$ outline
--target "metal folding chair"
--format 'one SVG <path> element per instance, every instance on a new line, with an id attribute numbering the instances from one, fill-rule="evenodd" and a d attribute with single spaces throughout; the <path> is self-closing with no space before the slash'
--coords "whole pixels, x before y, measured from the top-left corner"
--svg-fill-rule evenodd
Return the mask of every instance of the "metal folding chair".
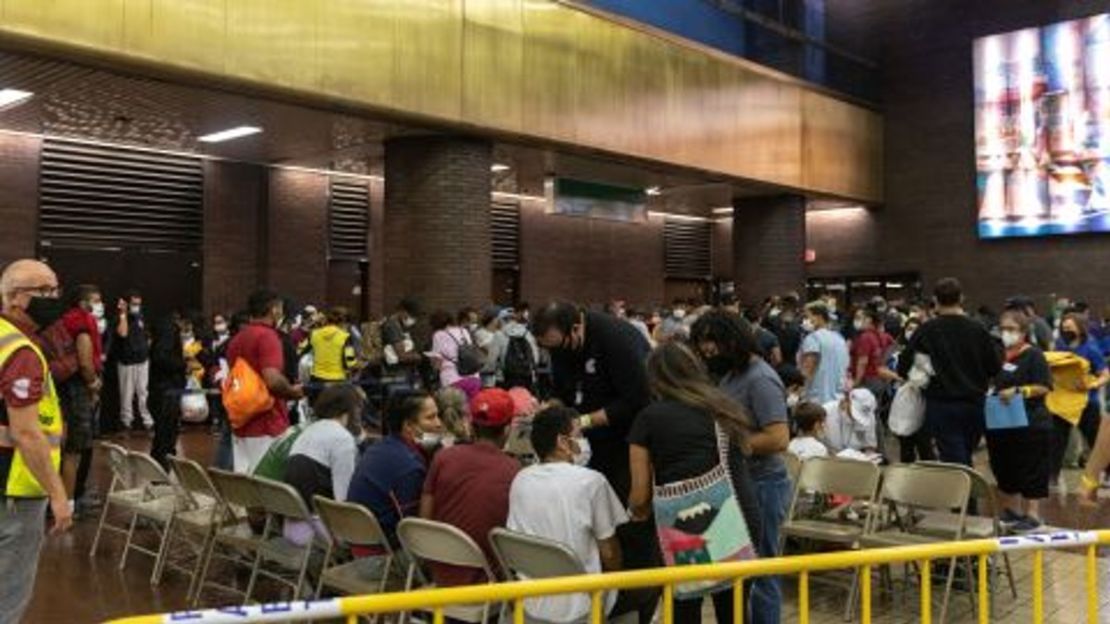
<path id="1" fill-rule="evenodd" d="M 241 474 L 209 467 L 207 474 L 226 507 L 225 513 L 234 520 L 218 528 L 213 534 L 202 557 L 202 563 L 199 577 L 192 602 L 194 606 L 198 604 L 206 586 L 247 598 L 247 592 L 237 587 L 207 580 L 213 558 L 251 570 L 262 538 L 254 533 L 247 519 L 248 511 L 264 508 L 251 477 Z"/>
<path id="2" fill-rule="evenodd" d="M 126 511 L 129 517 L 132 509 L 144 497 L 144 488 L 134 486 L 127 456 L 129 451 L 121 445 L 101 441 L 100 445 L 107 457 L 112 476 L 101 512 L 99 522 L 89 554 L 90 558 L 96 554 L 103 532 L 107 531 L 126 536 L 129 531 L 129 523 L 124 525 L 113 525 L 108 520 L 110 513 L 121 511 Z"/>
<path id="3" fill-rule="evenodd" d="M 205 554 L 218 529 L 238 523 L 240 519 L 236 517 L 201 465 L 190 459 L 170 455 L 168 459 L 186 499 L 186 508 L 175 513 L 170 530 L 168 551 L 173 552 L 173 539 L 179 534 L 187 540 L 194 554 L 193 568 L 186 568 L 167 563 L 190 576 L 190 585 L 185 599 L 195 605 L 194 593 L 199 589 Z"/>
<path id="4" fill-rule="evenodd" d="M 133 483 L 143 491 L 141 497 L 130 506 L 131 519 L 124 548 L 119 565 L 120 570 L 125 569 L 129 553 L 133 550 L 153 557 L 155 561 L 150 579 L 151 585 L 156 585 L 160 579 L 161 573 L 167 552 L 170 523 L 175 512 L 185 504 L 165 471 L 149 454 L 127 451 L 127 463 Z M 140 521 L 150 525 L 159 536 L 159 546 L 157 552 L 135 543 L 135 533 Z"/>
<path id="5" fill-rule="evenodd" d="M 859 541 L 862 548 L 875 548 L 932 544 L 965 539 L 967 510 L 972 488 L 971 478 L 963 472 L 946 468 L 924 467 L 910 464 L 889 466 L 884 473 L 879 505 L 890 510 L 894 521 L 882 528 L 875 526 Z M 935 531 L 927 533 L 918 531 L 914 522 L 919 510 L 941 511 L 949 513 L 954 509 L 958 510 L 957 519 L 950 534 L 939 534 Z M 940 622 L 946 621 L 949 600 L 955 575 L 957 559 L 950 560 L 940 614 Z M 969 559 L 964 559 L 969 581 L 973 575 Z M 974 592 L 970 592 L 972 612 L 975 608 Z M 920 583 L 931 583 L 932 579 L 921 576 Z"/>
<path id="6" fill-rule="evenodd" d="M 267 517 L 261 540 L 255 553 L 255 558 L 246 594 L 246 602 L 250 601 L 259 576 L 265 577 L 293 589 L 291 600 L 295 601 L 303 596 L 312 555 L 320 543 L 317 539 L 313 538 L 304 546 L 297 545 L 283 536 L 284 520 L 312 523 L 314 517 L 297 490 L 288 484 L 260 477 L 250 477 Z"/>
<path id="7" fill-rule="evenodd" d="M 497 579 L 483 551 L 467 534 L 448 524 L 416 518 L 406 518 L 399 523 L 397 530 L 398 539 L 411 560 L 405 584 L 405 591 L 412 590 L 418 565 L 424 562 L 437 563 L 482 570 L 490 583 L 495 583 Z M 490 603 L 479 605 L 463 605 L 447 607 L 443 610 L 447 617 L 468 622 L 476 623 L 488 621 L 490 613 Z"/>
<path id="8" fill-rule="evenodd" d="M 328 533 L 328 544 L 317 588 L 317 596 L 321 595 L 324 587 L 349 595 L 381 593 L 391 588 L 399 588 L 404 585 L 405 573 L 402 563 L 393 549 L 374 515 L 362 505 L 337 501 L 321 496 L 314 496 L 314 503 L 316 510 Z M 353 558 L 342 555 L 353 546 L 376 548 L 380 555 Z"/>

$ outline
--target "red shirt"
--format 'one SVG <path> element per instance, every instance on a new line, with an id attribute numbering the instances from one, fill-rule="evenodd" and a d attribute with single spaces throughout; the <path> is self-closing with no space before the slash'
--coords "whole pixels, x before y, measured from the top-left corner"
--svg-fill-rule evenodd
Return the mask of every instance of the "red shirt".
<path id="1" fill-rule="evenodd" d="M 227 351 L 227 361 L 232 367 L 237 359 L 242 358 L 260 375 L 266 369 L 284 370 L 284 358 L 281 340 L 274 328 L 263 324 L 252 323 L 242 328 L 229 344 Z M 239 437 L 275 437 L 280 435 L 289 427 L 288 410 L 285 400 L 275 396 L 274 404 L 270 411 L 256 416 L 242 428 L 234 430 L 234 434 Z"/>
<path id="2" fill-rule="evenodd" d="M 102 343 L 96 317 L 79 306 L 67 311 L 62 317 L 63 325 L 75 341 L 81 333 L 87 333 L 90 337 L 92 342 L 94 366 L 98 373 L 103 369 Z"/>
<path id="3" fill-rule="evenodd" d="M 16 350 L 0 368 L 0 396 L 7 407 L 24 407 L 36 404 L 43 396 L 45 380 L 42 362 L 31 348 L 26 347 Z M 34 328 L 4 315 L 4 319 L 11 323 L 27 336 L 34 337 Z M 6 413 L 3 424 L 7 424 Z"/>
<path id="4" fill-rule="evenodd" d="M 870 379 L 878 377 L 879 369 L 884 363 L 884 358 L 889 348 L 894 342 L 888 334 L 872 329 L 868 329 L 856 336 L 852 343 L 852 363 L 851 370 L 854 377 L 860 359 L 866 358 L 867 362 L 863 378 Z"/>
<path id="5" fill-rule="evenodd" d="M 509 509 L 509 493 L 513 479 L 520 470 L 520 464 L 491 444 L 480 442 L 455 446 L 442 450 L 436 454 L 424 484 L 424 494 L 430 494 L 434 499 L 434 511 L 432 519 L 452 525 L 466 533 L 483 549 L 495 574 L 497 569 L 496 557 L 488 541 L 490 529 L 505 526 Z M 484 583 L 488 582 L 484 572 L 474 569 L 440 565 L 433 565 L 432 570 L 436 586 L 453 586 Z"/>

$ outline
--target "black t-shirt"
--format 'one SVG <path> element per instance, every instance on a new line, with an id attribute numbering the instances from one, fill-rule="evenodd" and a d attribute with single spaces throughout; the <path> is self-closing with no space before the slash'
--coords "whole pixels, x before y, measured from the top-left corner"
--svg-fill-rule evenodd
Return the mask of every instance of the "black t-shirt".
<path id="1" fill-rule="evenodd" d="M 772 332 L 757 325 L 758 326 L 754 326 L 756 339 L 760 350 L 760 354 L 765 360 L 770 361 L 774 349 L 780 347 L 780 343 L 778 337 Z"/>
<path id="2" fill-rule="evenodd" d="M 1023 386 L 1036 385 L 1052 388 L 1051 372 L 1044 354 L 1039 348 L 1030 346 L 1013 360 L 1005 363 L 995 380 L 995 385 L 997 390 Z M 1041 429 L 1052 428 L 1052 417 L 1046 406 L 1044 396 L 1025 399 L 1026 412 L 1032 428 Z"/>
<path id="3" fill-rule="evenodd" d="M 117 350 L 116 357 L 119 363 L 125 365 L 135 365 L 147 362 L 150 356 L 150 341 L 145 322 L 142 315 L 128 315 L 128 335 L 124 337 L 116 335 L 114 345 Z"/>
<path id="4" fill-rule="evenodd" d="M 990 380 L 999 373 L 1002 362 L 1001 347 L 981 324 L 964 315 L 945 314 L 937 317 L 925 323 L 913 336 L 907 348 L 899 359 L 898 372 L 904 379 L 913 365 L 915 353 L 927 354 L 930 358 L 935 374 L 924 391 L 926 398 L 958 401 L 981 402 L 986 393 Z"/>
<path id="5" fill-rule="evenodd" d="M 797 321 L 785 322 L 777 319 L 771 323 L 771 328 L 778 340 L 782 353 L 784 363 L 792 364 L 796 362 L 798 352 L 803 338 L 803 334 L 800 325 Z"/>
<path id="6" fill-rule="evenodd" d="M 675 401 L 660 401 L 652 404 L 639 413 L 628 436 L 628 443 L 646 448 L 650 455 L 656 484 L 668 484 L 700 476 L 710 471 L 720 462 L 714 419 L 705 412 Z M 751 535 L 759 535 L 759 521 L 758 504 L 748 472 L 746 459 L 739 449 L 732 447 L 728 453 L 729 469 L 735 491 Z"/>

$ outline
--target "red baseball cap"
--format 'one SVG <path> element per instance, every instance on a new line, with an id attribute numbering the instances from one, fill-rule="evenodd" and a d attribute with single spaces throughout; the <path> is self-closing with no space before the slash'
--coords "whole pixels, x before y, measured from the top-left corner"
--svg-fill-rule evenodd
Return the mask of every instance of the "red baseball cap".
<path id="1" fill-rule="evenodd" d="M 512 422 L 514 414 L 514 404 L 512 398 L 507 391 L 499 388 L 488 388 L 480 391 L 470 402 L 470 419 L 475 425 L 490 427 L 501 427 L 506 426 Z"/>

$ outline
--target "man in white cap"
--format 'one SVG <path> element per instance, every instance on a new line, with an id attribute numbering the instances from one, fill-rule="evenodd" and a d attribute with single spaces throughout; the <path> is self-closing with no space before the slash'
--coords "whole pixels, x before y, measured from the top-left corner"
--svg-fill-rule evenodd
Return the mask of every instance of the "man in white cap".
<path id="1" fill-rule="evenodd" d="M 835 454 L 848 449 L 861 452 L 874 452 L 878 450 L 878 445 L 876 425 L 877 401 L 873 394 L 865 388 L 856 388 L 840 399 L 825 404 L 826 418 L 826 442 L 831 452 Z"/>

